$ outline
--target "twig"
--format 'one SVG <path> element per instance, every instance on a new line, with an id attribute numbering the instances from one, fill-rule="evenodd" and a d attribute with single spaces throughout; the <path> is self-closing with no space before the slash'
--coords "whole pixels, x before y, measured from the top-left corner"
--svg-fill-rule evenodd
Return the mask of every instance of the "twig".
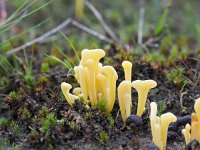
<path id="1" fill-rule="evenodd" d="M 187 94 L 188 91 L 187 90 L 184 92 L 180 93 L 180 104 L 182 108 L 183 106 L 183 97 L 186 93 Z"/>
<path id="2" fill-rule="evenodd" d="M 23 45 L 13 49 L 7 52 L 6 55 L 11 55 L 13 53 L 17 52 L 26 48 L 34 44 L 42 42 L 44 40 L 50 36 L 56 33 L 62 29 L 70 24 L 72 19 L 70 18 L 66 20 L 65 21 L 56 27 L 46 33 L 39 37 L 33 40 L 28 42 Z"/>
<path id="3" fill-rule="evenodd" d="M 100 38 L 98 39 L 111 43 L 109 42 L 113 42 L 113 40 L 108 38 L 105 36 L 93 30 L 92 30 L 89 28 L 85 26 L 74 20 L 72 20 L 72 24 L 78 28 L 98 38 Z"/>
<path id="4" fill-rule="evenodd" d="M 74 20 L 70 18 L 69 18 L 62 23 L 56 27 L 46 33 L 35 39 L 26 43 L 23 45 L 15 48 L 7 52 L 6 55 L 8 56 L 14 53 L 27 48 L 28 47 L 37 43 L 41 43 L 46 39 L 52 35 L 58 32 L 65 27 L 71 24 L 82 30 L 87 33 L 93 35 L 95 37 L 99 38 L 99 39 L 109 43 L 111 42 L 115 42 L 111 39 L 110 39 L 103 35 L 95 31 L 94 31 L 87 27 Z M 119 42 L 118 44 L 120 44 Z"/>
<path id="5" fill-rule="evenodd" d="M 46 43 L 59 40 L 59 38 L 57 34 L 53 35 L 52 34 L 51 39 L 49 39 L 48 38 L 40 42 L 40 44 Z M 65 34 L 66 35 L 72 34 L 78 29 L 70 29 L 62 32 Z"/>
<path id="6" fill-rule="evenodd" d="M 113 40 L 121 45 L 125 46 L 126 49 L 127 47 L 128 49 L 129 45 L 125 44 L 122 40 L 117 37 L 116 35 L 106 23 L 103 18 L 99 11 L 96 9 L 94 5 L 87 0 L 85 0 L 85 3 L 87 7 L 91 10 L 97 19 L 103 27 L 105 30 L 110 36 Z"/>
<path id="7" fill-rule="evenodd" d="M 138 43 L 140 46 L 143 42 L 143 32 L 144 18 L 145 10 L 144 5 L 145 1 L 143 0 L 141 0 L 140 9 L 139 11 L 140 13 L 139 21 L 138 26 Z"/>
<path id="8" fill-rule="evenodd" d="M 200 59 L 192 57 L 188 57 L 188 59 L 195 60 L 195 61 L 200 62 Z"/>
<path id="9" fill-rule="evenodd" d="M 85 0 L 85 3 L 87 7 L 91 10 L 100 23 L 106 31 L 111 37 L 111 38 L 115 40 L 118 39 L 114 32 L 113 32 L 103 19 L 101 15 L 98 10 L 94 7 L 94 5 L 87 0 Z"/>

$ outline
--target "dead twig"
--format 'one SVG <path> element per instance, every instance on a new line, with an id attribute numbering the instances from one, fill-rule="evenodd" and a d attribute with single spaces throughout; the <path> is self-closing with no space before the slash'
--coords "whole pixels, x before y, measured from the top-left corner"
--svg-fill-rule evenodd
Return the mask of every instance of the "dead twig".
<path id="1" fill-rule="evenodd" d="M 89 28 L 85 26 L 74 20 L 73 19 L 71 23 L 78 28 L 94 36 L 95 37 L 99 38 L 99 39 L 110 43 L 111 42 L 115 42 L 111 39 L 110 39 L 103 35 L 93 30 L 92 30 Z"/>
<path id="2" fill-rule="evenodd" d="M 145 43 L 144 41 L 144 45 L 148 46 L 153 44 L 154 43 L 159 41 L 160 39 L 160 37 L 152 37 L 154 38 L 149 38 Z"/>
<path id="3" fill-rule="evenodd" d="M 66 20 L 62 23 L 56 27 L 46 33 L 39 37 L 33 40 L 28 42 L 23 45 L 13 49 L 7 52 L 6 55 L 11 55 L 11 54 L 27 48 L 28 47 L 34 44 L 42 42 L 44 40 L 50 36 L 56 33 L 62 29 L 70 24 L 72 19 L 70 18 Z"/>
<path id="4" fill-rule="evenodd" d="M 65 27 L 71 24 L 87 33 L 93 35 L 95 37 L 99 38 L 101 40 L 109 43 L 114 42 L 113 40 L 93 30 L 85 26 L 74 20 L 70 18 L 69 18 L 62 23 L 56 27 L 46 33 L 35 39 L 26 43 L 25 44 L 15 48 L 7 52 L 6 55 L 8 56 L 14 53 L 22 50 L 27 48 L 28 47 L 37 43 L 43 43 L 43 41 L 54 34 L 58 32 Z M 120 44 L 119 42 L 118 44 Z"/>
<path id="5" fill-rule="evenodd" d="M 181 92 L 180 95 L 180 104 L 182 108 L 183 106 L 183 97 L 186 93 L 187 94 L 188 91 L 186 90 L 185 92 Z"/>
<path id="6" fill-rule="evenodd" d="M 143 42 L 143 32 L 144 18 L 145 10 L 144 3 L 145 5 L 145 0 L 141 0 L 140 8 L 140 12 L 139 10 L 140 14 L 138 26 L 138 43 L 140 46 Z"/>
<path id="7" fill-rule="evenodd" d="M 120 44 L 121 45 L 125 46 L 126 48 L 130 47 L 128 45 L 124 43 L 121 39 L 119 39 L 116 35 L 106 23 L 103 18 L 99 11 L 96 9 L 94 5 L 87 0 L 85 0 L 85 4 L 92 12 L 103 27 L 105 30 L 113 40 L 114 41 Z"/>
<path id="8" fill-rule="evenodd" d="M 99 12 L 94 6 L 94 5 L 87 0 L 85 0 L 85 3 L 86 5 L 92 12 L 100 23 L 108 34 L 110 35 L 112 39 L 116 40 L 117 38 L 117 36 L 115 34 L 106 23 Z"/>

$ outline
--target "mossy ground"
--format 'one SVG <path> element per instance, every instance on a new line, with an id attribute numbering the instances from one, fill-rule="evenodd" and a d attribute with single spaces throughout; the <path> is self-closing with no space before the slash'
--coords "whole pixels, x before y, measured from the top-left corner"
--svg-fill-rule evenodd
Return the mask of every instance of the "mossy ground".
<path id="1" fill-rule="evenodd" d="M 178 59 L 172 67 L 158 66 L 155 68 L 151 63 L 143 61 L 141 56 L 130 54 L 123 50 L 112 45 L 110 49 L 106 50 L 106 56 L 101 63 L 112 65 L 116 70 L 119 77 L 117 85 L 125 78 L 121 64 L 122 60 L 129 60 L 133 63 L 132 76 L 132 80 L 141 79 L 154 79 L 159 84 L 156 88 L 151 90 L 148 96 L 148 102 L 146 111 L 142 118 L 144 125 L 138 128 L 133 128 L 129 127 L 121 131 L 123 124 L 120 114 L 117 97 L 112 113 L 107 118 L 97 109 L 86 108 L 81 101 L 77 100 L 73 107 L 68 104 L 61 93 L 60 84 L 62 81 L 71 83 L 75 87 L 78 85 L 73 75 L 68 72 L 64 67 L 51 67 L 48 73 L 38 73 L 34 78 L 34 86 L 27 84 L 24 80 L 18 80 L 13 76 L 7 76 L 8 83 L 1 96 L 1 105 L 0 109 L 2 117 L 8 118 L 8 123 L 4 126 L 0 126 L 0 139 L 2 148 L 13 147 L 18 147 L 26 149 L 32 148 L 41 149 L 39 148 L 75 149 L 117 149 L 121 147 L 133 147 L 138 144 L 142 147 L 146 144 L 152 143 L 148 115 L 149 117 L 149 103 L 152 101 L 164 101 L 164 107 L 162 112 L 172 112 L 178 117 L 184 116 L 193 112 L 194 101 L 199 97 L 200 85 L 200 80 L 196 77 L 199 67 L 199 61 L 190 58 L 196 58 L 194 54 L 189 54 L 185 60 Z M 185 78 L 190 81 L 184 86 L 184 90 L 180 92 L 180 87 L 167 77 L 167 71 L 178 65 L 184 69 L 183 73 Z M 179 129 L 177 137 L 168 141 L 168 145 L 169 149 L 180 149 L 184 147 L 184 139 Z M 136 91 L 132 90 L 132 98 L 133 106 L 132 113 L 136 114 L 137 96 Z M 188 92 L 182 96 L 184 109 L 180 104 L 180 100 L 181 92 Z M 13 120 L 16 124 L 11 127 Z M 34 70 L 41 70 L 35 66 Z M 53 117 L 48 115 L 53 114 Z"/>
<path id="2" fill-rule="evenodd" d="M 139 15 L 140 1 L 109 1 L 105 0 L 99 1 L 91 1 L 101 14 L 103 18 L 117 36 L 124 41 L 133 47 L 126 49 L 116 43 L 107 43 L 93 37 L 89 34 L 70 26 L 62 30 L 61 34 L 57 34 L 39 44 L 35 44 L 27 48 L 8 57 L 4 54 L 13 48 L 21 45 L 43 34 L 57 25 L 62 21 L 69 17 L 74 17 L 74 0 L 67 1 L 61 0 L 60 2 L 54 1 L 46 7 L 38 12 L 26 17 L 17 24 L 10 28 L 1 28 L 0 63 L 0 149 L 101 149 L 140 149 L 144 150 L 152 141 L 149 120 L 149 103 L 153 101 L 158 102 L 159 114 L 170 111 L 178 117 L 189 115 L 194 111 L 193 107 L 195 100 L 200 97 L 200 55 L 199 42 L 200 32 L 198 11 L 199 1 L 184 2 L 174 1 L 168 15 L 164 20 L 162 30 L 158 35 L 154 32 L 159 29 L 160 18 L 167 7 L 164 1 L 158 1 L 152 0 L 146 1 L 143 34 L 143 45 L 137 44 L 137 38 Z M 81 99 L 76 101 L 74 105 L 70 106 L 64 98 L 60 88 L 61 82 L 69 82 L 74 88 L 79 86 L 73 74 L 73 67 L 79 64 L 78 58 L 74 53 L 73 46 L 80 58 L 81 49 L 88 48 L 88 49 L 99 48 L 105 49 L 106 55 L 101 61 L 103 65 L 110 65 L 114 67 L 118 74 L 117 87 L 124 78 L 124 73 L 121 64 L 123 60 L 128 60 L 133 63 L 132 74 L 132 80 L 143 79 L 154 79 L 159 85 L 149 92 L 146 108 L 143 118 L 143 126 L 139 127 L 129 127 L 122 129 L 124 124 L 121 117 L 117 97 L 113 110 L 109 116 L 105 117 L 103 112 L 97 109 L 86 108 Z M 82 24 L 108 37 L 102 26 L 88 8 L 85 8 L 83 19 L 78 21 Z M 184 139 L 181 133 L 182 125 L 176 132 L 176 136 L 171 136 L 168 140 L 167 149 L 185 149 L 185 144 Z M 137 92 L 132 89 L 132 114 L 136 114 L 137 102 Z M 8 12 L 15 10 L 21 5 L 18 0 L 8 1 L 9 8 Z M 46 0 L 42 0 L 31 6 L 31 11 L 46 4 Z M 63 38 L 63 32 L 67 35 L 69 39 Z M 16 29 L 18 32 L 10 30 Z M 45 23 L 38 26 L 41 22 Z M 20 17 L 17 15 L 14 19 Z M 58 63 L 58 59 L 62 60 Z"/>

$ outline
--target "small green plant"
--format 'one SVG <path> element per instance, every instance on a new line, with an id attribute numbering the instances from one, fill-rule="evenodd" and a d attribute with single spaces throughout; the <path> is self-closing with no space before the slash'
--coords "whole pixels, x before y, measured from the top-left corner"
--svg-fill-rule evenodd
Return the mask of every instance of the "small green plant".
<path id="1" fill-rule="evenodd" d="M 21 128 L 15 121 L 11 121 L 11 122 L 9 126 L 10 129 L 13 133 L 18 134 L 21 132 Z"/>
<path id="2" fill-rule="evenodd" d="M 12 93 L 11 91 L 9 95 L 11 99 L 16 99 L 17 97 L 17 92 L 16 91 L 12 91 Z"/>
<path id="3" fill-rule="evenodd" d="M 159 35 L 163 30 L 164 29 L 168 14 L 169 14 L 170 6 L 171 8 L 171 4 L 170 2 L 164 10 L 158 21 L 157 25 L 156 25 L 154 33 L 155 35 Z"/>
<path id="4" fill-rule="evenodd" d="M 71 128 L 73 131 L 77 131 L 80 130 L 79 126 L 75 123 L 77 122 L 71 121 L 69 123 L 70 130 Z"/>
<path id="5" fill-rule="evenodd" d="M 84 100 L 84 99 L 82 95 L 80 96 L 79 97 L 80 102 L 82 102 L 83 104 Z"/>
<path id="6" fill-rule="evenodd" d="M 106 99 L 100 99 L 97 104 L 98 109 L 103 112 L 105 112 L 106 111 L 107 101 Z"/>
<path id="7" fill-rule="evenodd" d="M 101 131 L 99 137 L 101 142 L 104 143 L 108 141 L 109 140 L 109 136 L 108 135 L 105 131 Z"/>
<path id="8" fill-rule="evenodd" d="M 3 116 L 0 120 L 0 128 L 3 129 L 7 126 L 8 122 L 8 119 L 4 117 Z"/>
<path id="9" fill-rule="evenodd" d="M 93 114 L 90 112 L 86 112 L 85 116 L 88 120 L 91 116 Z"/>
<path id="10" fill-rule="evenodd" d="M 32 67 L 32 61 L 28 61 L 32 59 L 28 59 L 28 57 L 26 51 L 24 50 L 25 63 L 23 64 L 24 66 L 25 71 L 25 75 L 23 76 L 26 83 L 26 84 L 32 88 L 34 88 L 36 84 L 35 80 L 32 73 L 33 67 L 32 69 L 33 65 Z"/>
<path id="11" fill-rule="evenodd" d="M 28 120 L 31 116 L 31 114 L 27 108 L 23 107 L 21 108 L 20 108 L 18 112 L 21 119 L 24 120 Z"/>
<path id="12" fill-rule="evenodd" d="M 57 123 L 63 126 L 65 125 L 65 120 L 63 119 L 59 120 L 57 120 Z"/>
<path id="13" fill-rule="evenodd" d="M 179 89 L 179 90 L 184 86 L 189 83 L 189 79 L 184 76 L 184 68 L 181 67 L 177 67 L 167 72 L 167 76 L 168 80 L 173 82 Z"/>
<path id="14" fill-rule="evenodd" d="M 173 45 L 175 46 L 171 46 L 173 47 L 171 48 L 168 60 L 169 65 L 173 65 L 179 56 L 179 51 L 177 45 Z"/>
<path id="15" fill-rule="evenodd" d="M 13 91 L 12 92 L 11 91 L 7 97 L 6 96 L 6 101 L 11 104 L 13 104 L 20 101 L 21 100 L 19 92 Z"/>
<path id="16" fill-rule="evenodd" d="M 49 72 L 49 64 L 47 63 L 42 63 L 41 67 L 41 71 L 42 73 L 46 73 Z"/>
<path id="17" fill-rule="evenodd" d="M 39 109 L 38 116 L 40 118 L 45 118 L 47 115 L 49 111 L 47 107 L 45 106 L 44 105 L 40 111 Z"/>
<path id="18" fill-rule="evenodd" d="M 56 125 L 56 122 L 57 120 L 54 114 L 53 113 L 49 113 L 51 114 L 48 114 L 46 118 L 42 121 L 42 129 L 45 133 L 46 132 L 51 128 L 49 127 Z"/>
<path id="19" fill-rule="evenodd" d="M 158 104 L 158 110 L 157 115 L 160 116 L 162 115 L 165 110 L 165 106 L 164 101 L 159 101 Z"/>
<path id="20" fill-rule="evenodd" d="M 33 128 L 30 126 L 29 127 L 30 131 L 31 129 L 31 135 L 35 138 L 39 137 L 39 133 Z"/>
<path id="21" fill-rule="evenodd" d="M 181 107 L 181 112 L 183 113 L 187 113 L 187 108 L 185 107 Z"/>
<path id="22" fill-rule="evenodd" d="M 112 116 L 110 115 L 109 114 L 108 118 L 107 118 L 110 126 L 114 126 L 115 121 L 114 120 Z"/>

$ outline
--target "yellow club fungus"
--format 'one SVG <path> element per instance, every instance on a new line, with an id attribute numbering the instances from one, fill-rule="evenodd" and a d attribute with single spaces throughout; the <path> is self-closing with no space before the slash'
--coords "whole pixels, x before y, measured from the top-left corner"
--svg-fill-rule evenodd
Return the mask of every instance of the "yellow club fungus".
<path id="1" fill-rule="evenodd" d="M 200 98 L 195 101 L 194 109 L 196 113 L 198 118 L 198 122 L 200 122 Z"/>
<path id="2" fill-rule="evenodd" d="M 91 101 L 91 106 L 94 108 L 97 104 L 97 100 L 96 85 L 95 70 L 94 61 L 92 59 L 88 59 L 86 62 L 86 68 L 88 69 L 86 69 L 88 80 L 88 84 L 87 82 L 88 87 L 88 89 L 87 87 L 89 93 L 88 93 L 90 101 Z"/>
<path id="3" fill-rule="evenodd" d="M 194 108 L 194 109 L 196 113 L 192 113 L 191 116 L 191 126 L 188 124 L 186 125 L 184 129 L 182 129 L 182 133 L 184 136 L 186 144 L 187 144 L 192 140 L 196 140 L 200 142 L 200 98 L 199 98 L 195 101 Z"/>
<path id="4" fill-rule="evenodd" d="M 101 49 L 95 49 L 91 50 L 85 49 L 83 51 L 82 49 L 81 56 L 80 66 L 81 64 L 84 68 L 86 66 L 86 62 L 88 59 L 92 59 L 94 62 L 95 74 L 97 74 L 99 69 L 99 63 L 100 59 L 104 57 L 105 55 L 105 51 Z"/>
<path id="5" fill-rule="evenodd" d="M 75 75 L 75 77 L 80 85 L 80 89 L 75 89 L 74 92 L 75 95 L 82 96 L 86 105 L 89 101 L 93 109 L 97 106 L 98 100 L 102 100 L 103 99 L 107 100 L 106 110 L 106 114 L 108 114 L 112 111 L 115 100 L 116 92 L 116 81 L 118 78 L 118 76 L 115 70 L 112 66 L 104 66 L 99 62 L 101 58 L 105 56 L 105 51 L 101 49 L 96 49 L 92 50 L 84 49 L 81 53 L 81 60 L 79 65 L 74 67 Z M 73 95 L 69 96 L 69 90 L 68 91 L 68 95 L 64 94 L 66 95 L 65 97 L 70 104 L 70 106 L 73 102 Z M 72 88 L 73 87 L 68 87 L 69 89 Z"/>
<path id="6" fill-rule="evenodd" d="M 72 92 L 74 95 L 79 96 L 81 93 L 81 88 L 79 87 L 75 87 L 77 88 L 74 88 Z"/>
<path id="7" fill-rule="evenodd" d="M 62 82 L 61 85 L 61 89 L 63 93 L 65 98 L 70 105 L 72 105 L 74 103 L 75 99 L 78 99 L 78 96 L 73 95 L 70 93 L 69 92 L 72 87 L 69 83 Z"/>
<path id="8" fill-rule="evenodd" d="M 98 95 L 99 100 L 100 99 L 106 99 L 107 97 L 107 86 L 108 88 L 106 76 L 100 73 L 100 74 L 97 75 L 96 81 L 97 85 L 96 83 Z"/>
<path id="9" fill-rule="evenodd" d="M 131 82 L 127 80 L 126 81 L 122 81 L 118 87 L 118 97 L 120 109 L 123 121 L 125 122 L 127 117 L 131 114 L 131 108 L 132 104 L 131 97 Z"/>
<path id="10" fill-rule="evenodd" d="M 83 99 L 86 104 L 87 104 L 88 97 L 88 93 L 87 89 L 88 91 L 87 86 L 88 86 L 87 83 L 87 79 L 88 81 L 87 76 L 86 68 L 85 68 L 81 66 L 77 66 L 77 69 L 75 68 L 77 71 L 78 69 L 77 74 L 79 74 L 79 76 L 78 77 L 81 90 L 81 92 L 83 95 Z M 75 74 L 76 76 L 76 73 Z"/>
<path id="11" fill-rule="evenodd" d="M 129 61 L 123 61 L 122 64 L 122 68 L 123 66 L 125 76 L 125 80 L 127 80 L 131 81 L 132 71 L 132 63 Z"/>
<path id="12" fill-rule="evenodd" d="M 157 104 L 154 102 L 153 101 L 150 105 L 151 109 L 150 117 L 150 121 L 152 134 L 154 144 L 158 146 L 160 150 L 162 150 L 166 149 L 167 138 L 167 134 L 168 128 L 170 123 L 175 122 L 177 119 L 177 117 L 173 114 L 169 112 L 161 115 L 160 117 L 156 116 L 157 110 Z"/>
<path id="13" fill-rule="evenodd" d="M 147 98 L 148 93 L 150 89 L 156 87 L 157 85 L 157 83 L 153 80 L 143 80 L 145 81 L 139 80 L 134 81 L 132 83 L 132 87 L 136 89 L 138 93 L 138 100 L 137 115 L 141 117 L 145 109 L 145 105 Z"/>
<path id="14" fill-rule="evenodd" d="M 191 140 L 191 136 L 190 131 L 191 131 L 191 127 L 188 123 L 185 127 L 186 128 L 182 130 L 182 134 L 183 134 L 185 138 L 186 144 L 189 144 Z"/>
<path id="15" fill-rule="evenodd" d="M 115 70 L 112 66 L 104 66 L 103 68 L 102 66 L 101 73 L 106 76 L 107 80 L 107 86 L 108 84 L 107 91 L 107 99 L 108 103 L 106 107 L 107 107 L 107 112 L 108 114 L 112 111 L 115 100 L 116 90 L 116 81 L 118 78 L 117 72 Z"/>

